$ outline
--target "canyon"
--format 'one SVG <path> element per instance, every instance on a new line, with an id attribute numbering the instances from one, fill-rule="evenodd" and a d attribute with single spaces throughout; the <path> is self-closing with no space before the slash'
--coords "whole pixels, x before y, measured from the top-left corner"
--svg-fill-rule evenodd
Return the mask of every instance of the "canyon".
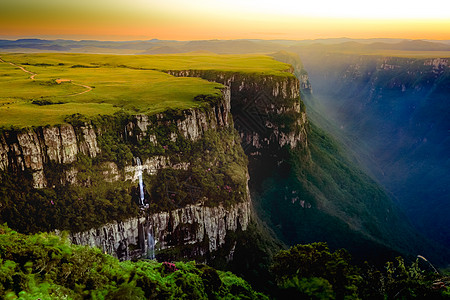
<path id="1" fill-rule="evenodd" d="M 387 55 L 367 55 L 332 53 L 304 50 L 300 55 L 308 71 L 314 90 L 314 94 L 304 99 L 307 105 L 310 119 L 325 128 L 340 140 L 358 163 L 382 185 L 393 197 L 412 222 L 424 235 L 448 247 L 450 239 L 448 227 L 449 168 L 449 117 L 450 107 L 448 103 L 450 70 L 448 57 L 395 57 Z"/>
<path id="2" fill-rule="evenodd" d="M 346 248 L 360 261 L 369 259 L 376 263 L 383 263 L 394 256 L 439 253 L 415 232 L 388 194 L 353 162 L 334 139 L 315 124 L 323 125 L 315 119 L 313 88 L 306 68 L 298 58 L 286 52 L 272 54 L 278 60 L 292 65 L 283 72 L 228 70 L 224 64 L 221 69 L 169 68 L 158 71 L 179 79 L 196 78 L 218 84 L 214 94 L 200 94 L 194 97 L 192 107 L 188 109 L 165 108 L 162 112 L 148 114 L 122 111 L 109 115 L 87 117 L 79 114 L 68 115 L 61 124 L 20 128 L 4 127 L 0 133 L 1 218 L 12 228 L 21 232 L 68 231 L 72 242 L 98 247 L 122 260 L 156 256 L 160 260 L 194 259 L 209 262 L 218 259 L 227 262 L 242 261 L 244 253 L 257 245 L 245 245 L 245 237 L 264 236 L 264 242 L 278 249 L 284 245 L 327 241 L 332 249 Z M 120 65 L 120 69 L 140 70 L 133 61 L 128 65 Z M 256 249 L 266 255 L 274 249 Z M 310 106 L 308 116 L 303 99 Z"/>

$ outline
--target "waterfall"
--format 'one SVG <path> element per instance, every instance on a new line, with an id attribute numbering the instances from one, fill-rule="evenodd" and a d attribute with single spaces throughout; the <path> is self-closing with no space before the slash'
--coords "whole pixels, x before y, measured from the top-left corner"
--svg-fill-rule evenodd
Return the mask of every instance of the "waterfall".
<path id="1" fill-rule="evenodd" d="M 147 239 L 148 244 L 147 257 L 149 259 L 155 259 L 155 240 L 149 230 L 148 233 L 148 241 Z"/>
<path id="2" fill-rule="evenodd" d="M 142 172 L 142 167 L 141 162 L 139 157 L 136 158 L 137 165 L 137 169 L 139 181 L 140 199 L 140 203 L 143 207 L 144 205 L 144 191 L 143 187 Z"/>

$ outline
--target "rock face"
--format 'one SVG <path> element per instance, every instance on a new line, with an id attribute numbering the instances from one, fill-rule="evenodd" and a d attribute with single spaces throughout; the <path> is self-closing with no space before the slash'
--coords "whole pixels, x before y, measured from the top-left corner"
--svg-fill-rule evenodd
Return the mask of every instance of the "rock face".
<path id="1" fill-rule="evenodd" d="M 44 170 L 46 163 L 51 162 L 59 164 L 70 164 L 76 161 L 78 152 L 91 157 L 96 157 L 100 152 L 97 143 L 97 136 L 91 124 L 85 123 L 77 129 L 78 133 L 75 132 L 75 128 L 69 124 L 64 124 L 59 126 L 47 127 L 41 127 L 33 129 L 24 129 L 18 132 L 14 131 L 5 131 L 0 134 L 1 143 L 0 148 L 1 157 L 0 170 L 3 171 L 18 172 L 27 170 L 33 175 L 33 186 L 36 188 L 42 188 L 47 186 L 47 181 L 44 174 Z"/>
<path id="2" fill-rule="evenodd" d="M 214 207 L 206 207 L 201 204 L 191 205 L 173 211 L 157 213 L 138 218 L 133 218 L 123 222 L 107 224 L 100 228 L 73 234 L 72 241 L 77 244 L 95 246 L 121 259 L 128 259 L 140 256 L 146 256 L 149 250 L 149 234 L 155 239 L 157 252 L 182 246 L 182 256 L 191 258 L 195 257 L 200 258 L 209 253 L 213 253 L 225 244 L 226 235 L 229 231 L 246 230 L 251 216 L 250 199 L 228 208 L 222 206 Z"/>
<path id="3" fill-rule="evenodd" d="M 301 108 L 300 95 L 300 81 L 290 73 L 285 76 L 263 75 L 250 75 L 237 73 L 191 70 L 174 70 L 167 73 L 175 76 L 184 77 L 197 77 L 221 83 L 228 87 L 231 92 L 231 110 L 235 127 L 239 132 L 245 152 L 252 157 L 266 154 L 273 155 L 277 151 L 270 151 L 269 148 L 278 149 L 286 145 L 294 148 L 298 146 L 307 147 L 307 139 L 306 127 L 307 121 L 306 112 Z M 301 84 L 311 87 L 306 75 L 306 80 Z"/>
<path id="4" fill-rule="evenodd" d="M 88 121 L 76 121 L 71 124 L 15 130 L 4 130 L 0 132 L 0 171 L 19 177 L 29 174 L 34 189 L 51 189 L 55 182 L 64 186 L 72 185 L 89 188 L 90 179 L 81 181 L 79 175 L 86 176 L 78 163 L 82 156 L 92 159 L 102 157 L 101 162 L 94 172 L 101 172 L 97 176 L 110 183 L 121 181 L 130 182 L 134 186 L 138 181 L 138 167 L 145 174 L 152 176 L 165 169 L 188 171 L 190 163 L 167 154 L 154 154 L 144 158 L 141 166 L 137 167 L 135 159 L 125 161 L 125 165 L 121 165 L 116 161 L 104 161 L 104 152 L 109 150 L 101 145 L 110 124 L 97 123 Z M 248 188 L 238 201 L 230 206 L 220 203 L 212 207 L 201 201 L 177 209 L 148 214 L 142 210 L 140 215 L 122 222 L 110 223 L 95 229 L 70 234 L 74 243 L 98 246 L 105 251 L 122 259 L 136 258 L 147 253 L 149 233 L 154 237 L 158 251 L 180 248 L 184 249 L 181 255 L 187 257 L 199 257 L 216 251 L 224 245 L 227 234 L 231 231 L 246 230 L 251 216 L 251 203 Z M 233 123 L 230 113 L 231 107 L 231 93 L 227 87 L 221 90 L 221 96 L 208 108 L 185 110 L 172 117 L 163 113 L 151 116 L 139 115 L 129 118 L 125 122 L 111 118 L 116 122 L 123 122 L 117 133 L 124 143 L 135 145 L 146 140 L 147 144 L 161 148 L 164 153 L 167 146 L 160 140 L 167 134 L 168 142 L 175 143 L 179 137 L 194 142 L 204 138 L 206 132 L 229 130 Z M 53 169 L 60 169 L 59 179 L 47 180 L 46 175 L 55 177 Z M 246 173 L 243 178 L 249 178 Z"/>

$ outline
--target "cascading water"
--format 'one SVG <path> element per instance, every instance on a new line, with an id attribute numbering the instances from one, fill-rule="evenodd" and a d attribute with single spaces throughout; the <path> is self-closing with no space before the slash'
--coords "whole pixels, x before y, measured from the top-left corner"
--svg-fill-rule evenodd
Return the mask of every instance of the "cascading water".
<path id="1" fill-rule="evenodd" d="M 143 207 L 144 205 L 144 191 L 143 187 L 142 172 L 142 167 L 141 162 L 139 157 L 136 158 L 137 165 L 137 169 L 139 182 L 140 198 L 140 203 Z"/>
<path id="2" fill-rule="evenodd" d="M 147 257 L 149 259 L 155 259 L 155 241 L 152 235 L 149 230 L 147 235 L 148 241 L 147 239 L 148 244 Z"/>
<path id="3" fill-rule="evenodd" d="M 145 206 L 144 201 L 144 196 L 145 198 L 142 176 L 142 166 L 141 161 L 139 157 L 136 157 L 137 171 L 137 173 L 139 181 L 140 201 L 141 209 L 143 209 L 149 205 Z M 147 258 L 152 260 L 156 259 L 155 254 L 155 240 L 151 232 L 151 230 L 149 227 L 147 234 Z"/>

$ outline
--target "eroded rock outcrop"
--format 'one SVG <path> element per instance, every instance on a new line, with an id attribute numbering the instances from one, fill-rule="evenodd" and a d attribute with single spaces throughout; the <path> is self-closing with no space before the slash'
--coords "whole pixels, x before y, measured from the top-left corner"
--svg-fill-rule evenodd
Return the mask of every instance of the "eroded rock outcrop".
<path id="1" fill-rule="evenodd" d="M 122 259 L 129 259 L 133 257 L 145 256 L 148 250 L 148 233 L 154 237 L 158 252 L 176 247 L 184 247 L 188 245 L 194 245 L 184 252 L 184 257 L 200 257 L 208 253 L 212 253 L 225 244 L 226 235 L 228 231 L 246 230 L 250 221 L 251 213 L 250 200 L 247 200 L 226 208 L 222 205 L 215 207 L 207 207 L 200 203 L 195 205 L 189 205 L 185 207 L 167 212 L 162 212 L 105 225 L 99 228 L 79 233 L 72 234 L 71 238 L 74 243 L 79 244 L 99 247 L 104 251 Z"/>

